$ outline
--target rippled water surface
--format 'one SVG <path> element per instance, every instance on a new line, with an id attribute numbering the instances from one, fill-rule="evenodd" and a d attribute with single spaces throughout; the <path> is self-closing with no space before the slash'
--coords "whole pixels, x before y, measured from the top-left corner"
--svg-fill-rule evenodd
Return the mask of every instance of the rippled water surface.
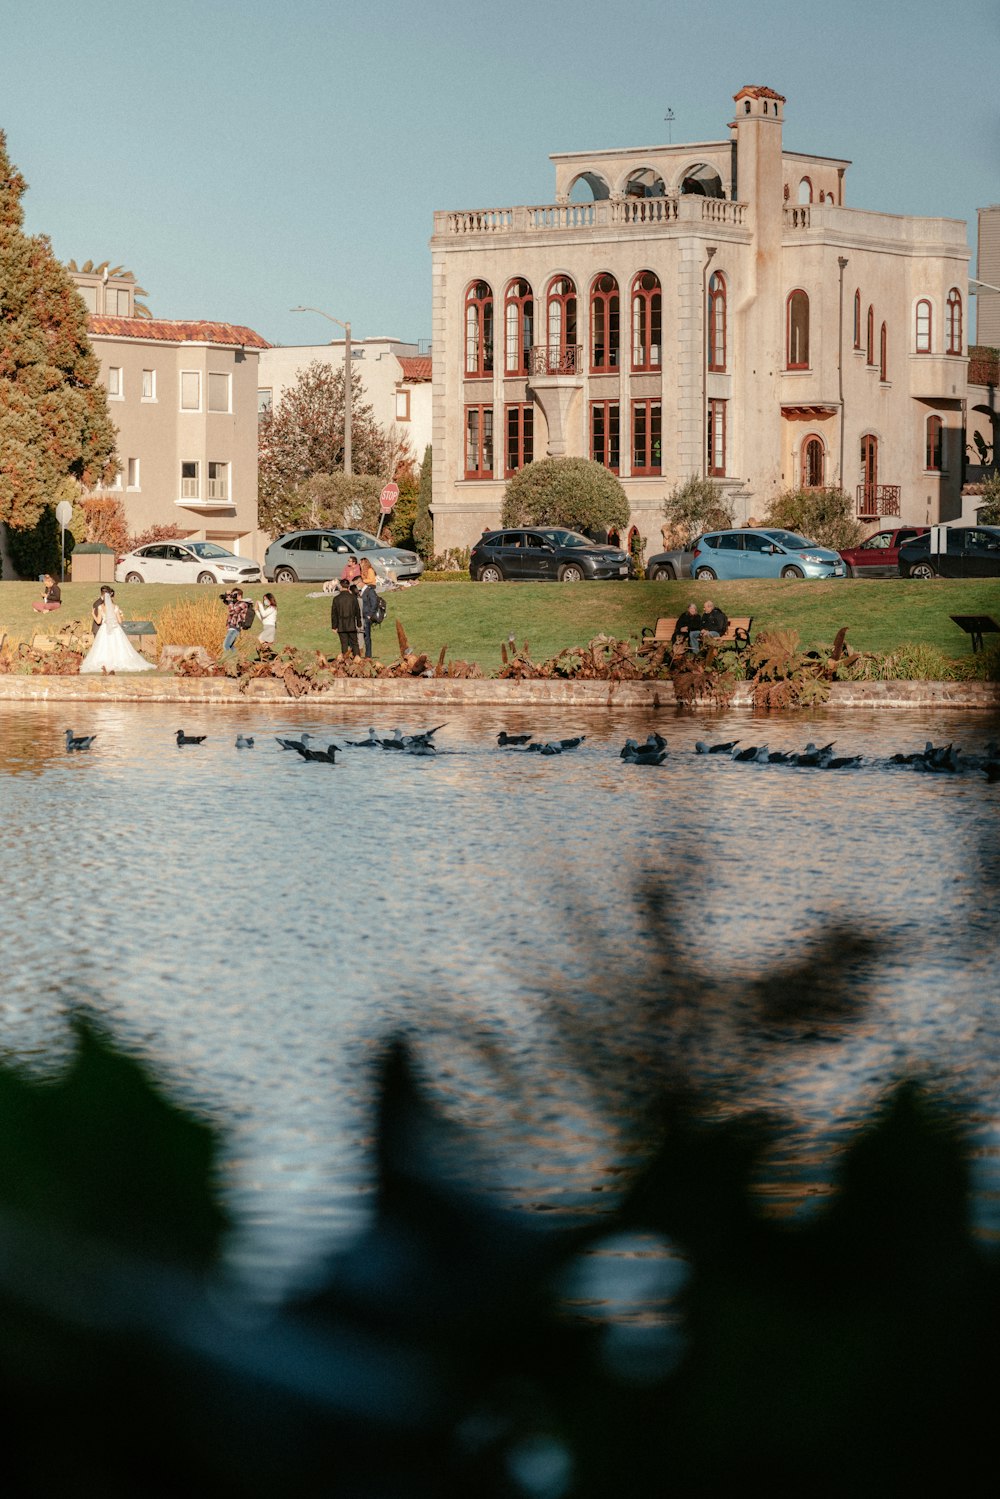
<path id="1" fill-rule="evenodd" d="M 761 1189 L 790 1201 L 829 1179 L 831 1143 L 900 1071 L 934 1071 L 968 1100 L 977 1137 L 980 1229 L 996 1229 L 996 1109 L 1000 1036 L 996 999 L 995 837 L 999 789 L 980 776 L 921 776 L 874 759 L 950 739 L 972 752 L 998 733 L 995 719 L 934 713 L 823 714 L 760 721 L 741 713 L 690 716 L 596 713 L 449 714 L 433 760 L 348 748 L 336 766 L 304 763 L 276 746 L 274 732 L 311 730 L 320 740 L 362 736 L 368 721 L 307 708 L 128 705 L 0 705 L 3 1035 L 8 1052 L 37 1066 L 65 1053 L 67 1005 L 83 1001 L 133 1050 L 154 1060 L 168 1090 L 206 1110 L 226 1131 L 226 1189 L 240 1228 L 233 1257 L 260 1279 L 295 1276 L 361 1222 L 369 1199 L 373 1067 L 386 1035 L 406 1031 L 438 1099 L 482 1139 L 490 1185 L 525 1209 L 596 1210 L 615 1182 L 616 1128 L 661 1060 L 671 985 L 701 972 L 700 1001 L 667 1027 L 671 1059 L 716 1093 L 721 1107 L 768 1106 L 787 1120 L 786 1151 Z M 827 918 L 874 933 L 880 958 L 856 977 L 872 996 L 859 1019 L 805 1037 L 743 1030 L 715 1003 L 716 991 L 806 955 Z M 800 749 L 809 738 L 869 757 L 862 770 L 831 772 L 741 765 L 692 753 L 697 737 Z M 547 736 L 586 732 L 581 749 L 552 759 L 496 750 L 498 728 Z M 661 770 L 627 767 L 617 755 L 626 733 L 642 738 L 654 723 L 669 737 L 670 757 Z M 649 875 L 671 882 L 664 930 L 644 923 L 638 894 Z M 65 724 L 99 737 L 87 756 L 64 753 Z M 177 725 L 209 737 L 201 748 L 177 750 Z M 235 751 L 236 732 L 256 734 L 254 751 Z M 664 1004 L 635 1004 L 651 980 Z"/>

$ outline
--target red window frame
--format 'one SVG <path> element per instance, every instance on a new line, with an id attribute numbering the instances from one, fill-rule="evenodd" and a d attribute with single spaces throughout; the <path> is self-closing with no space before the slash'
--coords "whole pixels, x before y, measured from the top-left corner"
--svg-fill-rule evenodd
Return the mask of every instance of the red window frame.
<path id="1" fill-rule="evenodd" d="M 957 287 L 952 287 L 948 294 L 946 305 L 946 353 L 950 355 L 961 355 L 962 351 L 963 335 L 962 300 L 961 295 Z"/>
<path id="2" fill-rule="evenodd" d="M 620 292 L 617 280 L 610 273 L 604 272 L 594 278 L 590 291 L 590 369 L 592 373 L 603 373 L 620 368 Z"/>
<path id="3" fill-rule="evenodd" d="M 505 462 L 504 475 L 508 478 L 533 461 L 533 420 L 534 406 L 532 402 L 506 404 L 504 408 L 505 416 Z"/>
<path id="4" fill-rule="evenodd" d="M 801 480 L 803 488 L 821 488 L 825 481 L 825 448 L 821 437 L 814 433 L 806 436 L 802 443 L 801 456 Z"/>
<path id="5" fill-rule="evenodd" d="M 631 370 L 636 371 L 659 371 L 662 365 L 662 288 L 658 276 L 647 269 L 639 272 L 633 279 L 630 298 L 631 316 Z"/>
<path id="6" fill-rule="evenodd" d="M 465 378 L 481 378 L 492 374 L 494 356 L 493 296 L 491 287 L 484 281 L 478 280 L 470 284 L 465 296 Z"/>
<path id="7" fill-rule="evenodd" d="M 925 456 L 925 469 L 929 472 L 941 472 L 943 467 L 943 434 L 944 426 L 942 418 L 937 415 L 932 415 L 927 418 L 926 425 Z"/>
<path id="8" fill-rule="evenodd" d="M 550 364 L 554 357 L 559 361 L 557 368 L 561 369 L 567 350 L 577 346 L 577 295 L 575 283 L 569 276 L 556 276 L 549 283 L 546 295 L 546 339 Z M 556 336 L 553 338 L 553 312 L 558 309 L 558 325 Z"/>
<path id="9" fill-rule="evenodd" d="M 868 308 L 867 317 L 866 359 L 867 365 L 873 367 L 875 363 L 874 328 L 874 310 L 871 303 Z"/>
<path id="10" fill-rule="evenodd" d="M 494 443 L 493 418 L 493 408 L 491 404 L 478 405 L 474 404 L 465 406 L 465 462 L 464 477 L 468 480 L 493 479 Z"/>
<path id="11" fill-rule="evenodd" d="M 917 301 L 915 308 L 915 352 L 919 354 L 929 354 L 932 350 L 932 305 L 929 299 L 923 298 Z"/>
<path id="12" fill-rule="evenodd" d="M 724 400 L 711 399 L 707 402 L 706 425 L 706 457 L 707 473 L 711 476 L 726 476 L 726 408 L 728 403 Z"/>
<path id="13" fill-rule="evenodd" d="M 860 288 L 855 291 L 854 304 L 853 333 L 854 331 L 853 346 L 855 350 L 861 350 L 861 305 Z"/>
<path id="14" fill-rule="evenodd" d="M 714 272 L 709 281 L 707 312 L 708 325 L 707 330 L 707 366 L 710 371 L 724 372 L 727 367 L 727 289 L 725 276 L 720 272 Z"/>
<path id="15" fill-rule="evenodd" d="M 592 460 L 603 465 L 616 475 L 620 468 L 620 403 L 616 400 L 590 402 L 590 447 Z"/>
<path id="16" fill-rule="evenodd" d="M 802 288 L 796 288 L 789 295 L 786 302 L 786 369 L 809 369 L 809 296 Z"/>
<path id="17" fill-rule="evenodd" d="M 631 472 L 633 476 L 656 476 L 662 474 L 662 401 L 656 397 L 632 402 L 632 465 Z"/>
<path id="18" fill-rule="evenodd" d="M 504 346 L 505 374 L 513 376 L 526 375 L 528 371 L 530 349 L 533 341 L 534 309 L 534 300 L 531 285 L 522 278 L 514 278 L 508 285 L 505 292 L 504 311 Z"/>
<path id="19" fill-rule="evenodd" d="M 879 347 L 879 363 L 880 379 L 883 383 L 887 381 L 887 326 L 884 321 L 881 325 Z"/>

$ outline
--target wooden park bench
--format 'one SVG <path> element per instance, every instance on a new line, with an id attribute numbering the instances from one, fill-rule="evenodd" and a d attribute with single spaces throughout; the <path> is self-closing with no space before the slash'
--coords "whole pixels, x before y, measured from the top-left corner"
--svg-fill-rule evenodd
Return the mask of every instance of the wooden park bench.
<path id="1" fill-rule="evenodd" d="M 753 617 L 735 617 L 730 619 L 727 631 L 712 642 L 718 646 L 733 644 L 738 652 L 745 650 L 749 643 Z M 662 643 L 670 644 L 679 617 L 658 617 L 654 628 L 642 627 L 642 645 L 650 648 Z"/>
<path id="2" fill-rule="evenodd" d="M 1000 624 L 990 616 L 982 615 L 958 615 L 950 617 L 955 624 L 971 637 L 973 654 L 984 648 L 983 635 L 989 633 L 1000 633 Z"/>

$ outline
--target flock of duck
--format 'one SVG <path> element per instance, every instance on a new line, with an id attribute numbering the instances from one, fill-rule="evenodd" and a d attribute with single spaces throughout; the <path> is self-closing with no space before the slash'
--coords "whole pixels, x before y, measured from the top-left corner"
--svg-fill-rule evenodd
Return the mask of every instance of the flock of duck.
<path id="1" fill-rule="evenodd" d="M 708 744 L 700 740 L 695 742 L 696 755 L 725 756 L 737 763 L 773 764 L 828 770 L 855 768 L 867 762 L 861 754 L 836 755 L 834 741 L 821 747 L 810 741 L 802 751 L 770 750 L 767 745 L 742 746 L 739 740 Z M 871 765 L 904 765 L 916 771 L 938 774 L 951 774 L 982 771 L 990 783 L 1000 781 L 1000 748 L 992 740 L 981 754 L 965 754 L 951 743 L 937 746 L 928 740 L 923 750 L 867 760 Z M 397 727 L 386 737 L 370 726 L 366 739 L 344 741 L 351 748 L 372 748 L 420 756 L 435 756 L 434 736 L 446 725 L 439 725 L 421 732 L 406 735 Z M 535 740 L 532 734 L 510 734 L 501 730 L 496 739 L 500 749 L 552 756 L 576 749 L 585 741 L 586 735 L 553 740 Z M 667 740 L 654 730 L 643 743 L 628 737 L 619 755 L 627 763 L 642 766 L 661 766 L 669 754 Z M 306 761 L 334 764 L 343 747 L 332 742 L 322 748 L 313 746 L 315 736 L 305 731 L 298 738 L 274 736 L 278 745 Z M 97 735 L 76 735 L 66 728 L 66 753 L 89 751 Z M 208 735 L 191 735 L 178 728 L 175 737 L 178 748 L 203 745 Z M 255 737 L 238 733 L 234 745 L 237 750 L 254 749 Z"/>

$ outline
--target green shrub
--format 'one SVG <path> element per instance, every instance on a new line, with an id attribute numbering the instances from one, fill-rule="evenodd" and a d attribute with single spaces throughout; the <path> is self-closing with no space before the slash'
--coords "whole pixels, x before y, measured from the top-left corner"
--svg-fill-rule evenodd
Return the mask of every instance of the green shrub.
<path id="1" fill-rule="evenodd" d="M 673 534 L 673 546 L 685 547 L 707 531 L 732 527 L 734 522 L 732 503 L 720 488 L 710 479 L 692 475 L 681 485 L 677 486 L 663 502 L 662 511 Z"/>
<path id="2" fill-rule="evenodd" d="M 501 525 L 539 525 L 560 526 L 583 532 L 607 532 L 611 527 L 627 527 L 630 513 L 625 491 L 615 475 L 598 463 L 578 457 L 545 459 L 526 465 L 507 482 L 503 504 Z"/>
<path id="3" fill-rule="evenodd" d="M 841 489 L 830 486 L 817 488 L 804 488 L 784 493 L 771 503 L 766 514 L 766 523 L 800 533 L 807 538 L 836 551 L 856 545 L 864 536 L 864 529 L 855 516 L 852 499 Z"/>

